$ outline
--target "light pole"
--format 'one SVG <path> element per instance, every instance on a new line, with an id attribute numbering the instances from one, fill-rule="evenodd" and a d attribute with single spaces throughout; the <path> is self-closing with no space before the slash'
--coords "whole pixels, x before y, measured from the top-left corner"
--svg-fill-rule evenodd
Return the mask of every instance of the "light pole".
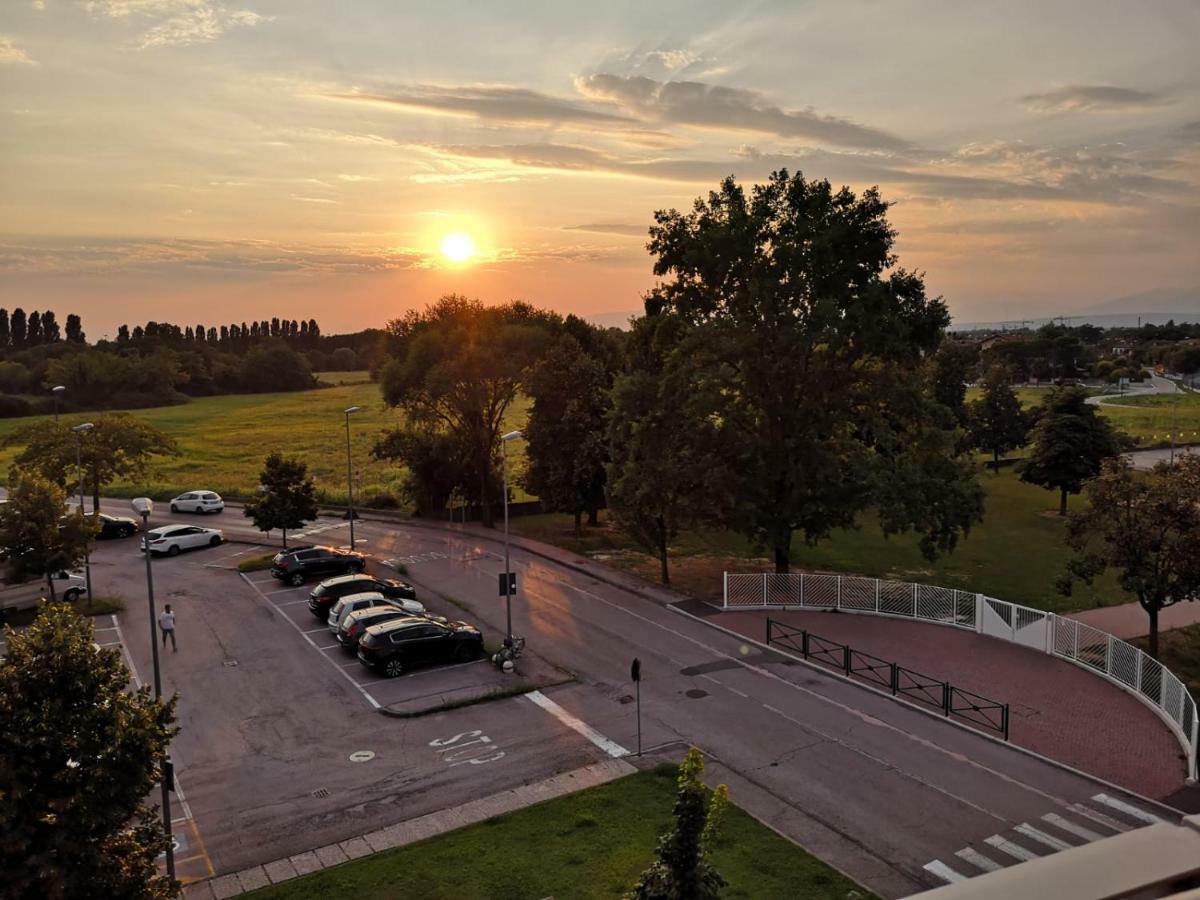
<path id="1" fill-rule="evenodd" d="M 506 607 L 506 645 L 511 647 L 513 639 L 511 605 L 512 596 L 510 566 L 509 527 L 508 500 L 507 461 L 506 446 L 508 442 L 521 438 L 524 434 L 519 430 L 515 430 L 502 436 L 503 507 L 504 511 L 504 567 Z"/>
<path id="2" fill-rule="evenodd" d="M 56 424 L 59 420 L 59 406 L 60 396 L 66 391 L 66 387 L 62 385 L 57 385 L 52 388 L 52 393 L 54 400 L 54 416 Z"/>
<path id="3" fill-rule="evenodd" d="M 350 525 L 350 550 L 355 549 L 355 515 L 353 501 L 353 474 L 351 450 L 350 425 L 350 416 L 360 411 L 362 407 L 352 406 L 344 410 L 345 418 L 347 465 L 348 510 Z"/>
<path id="4" fill-rule="evenodd" d="M 79 493 L 80 515 L 84 516 L 84 485 L 82 463 L 82 447 L 83 435 L 91 431 L 94 427 L 94 423 L 86 422 L 72 427 L 72 431 L 77 435 L 77 472 L 79 483 Z M 85 574 L 87 595 L 90 603 L 93 596 L 90 572 L 90 540 L 85 552 Z"/>
<path id="5" fill-rule="evenodd" d="M 156 626 L 156 615 L 149 538 L 149 518 L 153 510 L 153 502 L 150 498 L 140 497 L 131 501 L 131 508 L 140 515 L 143 525 L 143 548 L 145 556 L 148 599 L 150 639 L 152 652 L 155 699 L 161 699 L 161 680 Z M 166 855 L 168 875 L 173 879 L 175 875 L 175 867 L 171 820 L 169 792 L 173 783 L 173 766 L 168 754 L 164 759 L 162 772 L 160 778 L 162 794 L 163 825 L 167 839 L 167 848 Z"/>

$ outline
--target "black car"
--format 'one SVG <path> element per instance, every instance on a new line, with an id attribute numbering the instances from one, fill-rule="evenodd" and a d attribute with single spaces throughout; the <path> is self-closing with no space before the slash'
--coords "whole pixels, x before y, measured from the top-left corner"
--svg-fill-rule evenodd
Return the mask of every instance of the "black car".
<path id="1" fill-rule="evenodd" d="M 124 538 L 133 535 L 138 529 L 138 522 L 130 517 L 114 516 L 101 513 L 98 517 L 99 529 L 97 536 L 101 538 Z"/>
<path id="2" fill-rule="evenodd" d="M 273 576 L 295 586 L 301 585 L 306 579 L 316 576 L 328 576 L 359 573 L 364 571 L 366 566 L 366 558 L 364 554 L 353 551 L 330 547 L 317 546 L 301 549 L 290 549 L 275 556 L 271 570 Z"/>
<path id="3" fill-rule="evenodd" d="M 349 614 L 343 620 L 335 636 L 342 649 L 351 652 L 355 652 L 362 637 L 369 627 L 403 618 L 419 618 L 399 607 L 373 606 Z"/>
<path id="4" fill-rule="evenodd" d="M 367 667 L 380 670 L 388 677 L 396 677 L 413 667 L 448 661 L 465 662 L 479 658 L 483 653 L 483 639 L 478 629 L 464 622 L 437 623 L 424 618 L 403 618 L 375 625 L 367 629 L 359 641 L 357 658 Z"/>
<path id="5" fill-rule="evenodd" d="M 388 600 L 416 600 L 416 592 L 412 585 L 393 579 L 380 579 L 367 574 L 356 574 L 327 579 L 319 584 L 310 592 L 308 606 L 313 615 L 321 621 L 326 621 L 332 606 L 341 597 L 357 593 L 379 592 Z"/>

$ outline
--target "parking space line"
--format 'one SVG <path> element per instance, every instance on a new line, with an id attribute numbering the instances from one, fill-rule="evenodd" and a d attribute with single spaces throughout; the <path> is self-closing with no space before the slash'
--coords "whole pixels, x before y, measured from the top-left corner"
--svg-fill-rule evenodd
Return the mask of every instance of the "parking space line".
<path id="1" fill-rule="evenodd" d="M 302 631 L 302 633 L 306 635 L 320 632 L 324 632 L 328 631 L 327 625 L 326 627 L 321 627 L 307 631 Z"/>
<path id="2" fill-rule="evenodd" d="M 284 603 L 276 603 L 273 601 L 268 600 L 271 604 L 277 608 L 289 607 L 303 603 L 305 604 L 309 603 L 307 599 L 300 599 L 302 600 L 291 601 Z M 264 593 L 264 599 L 267 597 Z M 259 593 L 262 594 L 261 590 Z"/>
<path id="3" fill-rule="evenodd" d="M 302 590 L 302 587 L 289 587 L 270 591 L 262 592 L 267 596 L 283 593 L 289 593 L 298 590 Z"/>
<path id="4" fill-rule="evenodd" d="M 316 648 L 319 650 L 324 651 L 336 648 L 341 648 L 341 645 L 337 643 L 333 644 L 324 646 Z"/>
<path id="5" fill-rule="evenodd" d="M 359 691 L 374 709 L 379 709 L 381 704 L 377 701 L 343 669 L 335 664 L 337 671 Z M 299 635 L 315 649 L 317 645 L 300 627 L 288 617 L 282 617 L 296 630 Z M 252 587 L 266 603 L 274 605 L 252 580 L 246 577 L 245 573 L 239 573 L 246 583 Z"/>
<path id="6" fill-rule="evenodd" d="M 529 700 L 549 713 L 569 728 L 577 732 L 614 758 L 629 756 L 629 751 L 620 745 L 606 737 L 596 730 L 568 712 L 562 707 L 547 697 L 539 689 L 522 695 Z"/>

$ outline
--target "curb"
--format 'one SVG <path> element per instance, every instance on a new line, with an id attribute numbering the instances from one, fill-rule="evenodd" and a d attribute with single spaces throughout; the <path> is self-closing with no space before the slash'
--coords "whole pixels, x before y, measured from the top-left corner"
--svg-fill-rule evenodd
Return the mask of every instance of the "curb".
<path id="1" fill-rule="evenodd" d="M 998 745 L 1009 748 L 1101 785 L 1135 798 L 1171 816 L 1181 817 L 1187 814 L 1161 801 L 1149 798 L 1131 789 L 1106 780 L 1098 776 L 1049 757 L 1011 741 L 1006 741 L 917 705 L 909 701 L 810 661 L 787 651 L 764 643 L 671 605 L 667 609 L 742 641 L 751 643 L 764 650 L 793 660 L 811 669 L 833 677 L 841 681 L 901 704 L 938 721 L 944 722 L 984 738 Z"/>

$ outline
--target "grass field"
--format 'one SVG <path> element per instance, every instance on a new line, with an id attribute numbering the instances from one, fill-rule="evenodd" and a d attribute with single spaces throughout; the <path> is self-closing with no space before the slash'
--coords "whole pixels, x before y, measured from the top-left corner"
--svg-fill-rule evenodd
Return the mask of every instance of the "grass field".
<path id="1" fill-rule="evenodd" d="M 1021 482 L 1009 468 L 997 474 L 982 474 L 979 479 L 987 492 L 985 518 L 954 551 L 929 564 L 920 554 L 914 535 L 885 538 L 872 517 L 864 516 L 859 529 L 836 531 L 831 540 L 814 547 L 805 546 L 797 536 L 790 559 L 796 568 L 916 581 L 981 592 L 1002 599 L 1052 611 L 1067 611 L 1129 601 L 1111 578 L 1102 579 L 1093 587 L 1077 585 L 1071 598 L 1058 594 L 1054 581 L 1063 574 L 1070 552 L 1063 542 L 1064 522 L 1054 514 L 1056 494 Z M 701 597 L 720 596 L 722 570 L 763 571 L 771 567 L 743 537 L 724 531 L 685 532 L 672 546 L 672 575 L 677 587 Z M 557 543 L 579 552 L 611 556 L 608 561 L 654 580 L 657 576 L 656 565 L 615 528 L 586 529 L 583 541 L 574 540 L 568 516 L 544 515 L 515 518 L 512 527 L 515 532 Z M 1073 496 L 1069 502 L 1074 509 L 1086 501 Z"/>
<path id="2" fill-rule="evenodd" d="M 1159 632 L 1159 661 L 1183 681 L 1194 698 L 1200 698 L 1200 624 Z M 1131 641 L 1144 651 L 1149 652 L 1149 642 L 1147 636 Z"/>
<path id="3" fill-rule="evenodd" d="M 297 900 L 318 897 L 334 900 L 433 900 L 440 897 L 461 900 L 519 900 L 547 897 L 576 900 L 622 897 L 650 862 L 659 833 L 667 826 L 675 793 L 674 766 L 664 766 L 464 828 L 422 842 L 374 855 L 302 878 L 247 894 L 247 900 Z M 851 890 L 866 898 L 866 891 L 731 805 L 712 862 L 729 883 L 722 897 L 807 900 L 845 900 Z"/>

